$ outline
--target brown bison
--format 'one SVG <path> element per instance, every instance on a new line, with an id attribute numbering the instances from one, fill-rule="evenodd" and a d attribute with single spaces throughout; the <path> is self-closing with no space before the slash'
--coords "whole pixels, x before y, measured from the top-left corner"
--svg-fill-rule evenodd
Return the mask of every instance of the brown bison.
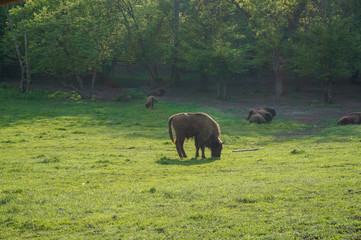
<path id="1" fill-rule="evenodd" d="M 154 108 L 154 104 L 158 102 L 156 98 L 153 96 L 149 96 L 145 105 L 146 108 L 150 108 L 152 109 Z"/>
<path id="2" fill-rule="evenodd" d="M 162 96 L 166 93 L 165 89 L 161 88 L 157 88 L 155 89 L 151 89 L 147 94 L 147 96 Z"/>
<path id="3" fill-rule="evenodd" d="M 251 119 L 253 120 L 249 122 L 265 123 L 268 123 L 272 121 L 273 117 L 272 113 L 271 113 L 264 108 L 254 109 L 253 108 L 249 110 L 248 118 L 247 116 L 246 120 L 250 120 L 252 116 L 256 114 L 257 116 Z M 260 115 L 264 120 L 264 122 L 262 121 L 260 121 L 260 119 L 258 115 Z M 274 113 L 275 115 L 275 110 Z"/>
<path id="4" fill-rule="evenodd" d="M 340 118 L 337 123 L 339 125 L 356 124 L 361 124 L 361 112 L 352 112 L 347 115 Z"/>
<path id="5" fill-rule="evenodd" d="M 250 123 L 256 123 L 261 124 L 266 123 L 266 121 L 262 115 L 256 112 L 254 113 L 249 117 L 248 117 L 247 121 L 248 119 Z"/>
<path id="6" fill-rule="evenodd" d="M 202 158 L 206 159 L 204 151 L 206 147 L 210 148 L 212 157 L 220 157 L 222 149 L 223 142 L 219 139 L 220 133 L 220 128 L 217 122 L 213 120 L 210 116 L 204 113 L 180 113 L 174 115 L 169 118 L 168 123 L 168 129 L 170 138 L 175 145 L 178 153 L 179 157 L 187 157 L 183 147 L 184 142 L 185 138 L 189 138 L 194 137 L 195 141 L 196 153 L 195 157 L 199 157 L 199 148 L 202 152 Z M 176 135 L 176 139 L 174 143 L 172 130 L 172 125 Z"/>
<path id="7" fill-rule="evenodd" d="M 275 117 L 276 116 L 276 112 L 275 109 L 268 107 L 262 107 L 257 110 L 264 110 L 268 112 L 273 116 L 271 117 Z"/>

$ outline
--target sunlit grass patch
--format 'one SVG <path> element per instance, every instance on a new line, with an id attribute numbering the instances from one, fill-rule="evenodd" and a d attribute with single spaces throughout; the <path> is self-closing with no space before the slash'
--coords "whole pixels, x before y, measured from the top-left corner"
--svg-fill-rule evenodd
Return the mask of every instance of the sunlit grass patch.
<path id="1" fill-rule="evenodd" d="M 2 135 L 0 141 L 0 236 L 5 239 L 39 238 L 46 239 L 197 239 L 295 239 L 329 238 L 350 239 L 360 239 L 361 210 L 360 177 L 361 170 L 360 153 L 360 126 L 336 126 L 332 120 L 318 125 L 289 121 L 276 120 L 266 125 L 250 124 L 230 110 L 223 112 L 213 108 L 206 108 L 196 105 L 160 102 L 152 112 L 145 108 L 143 102 L 129 102 L 65 101 L 42 99 L 2 99 L 6 102 L 1 106 L 0 125 Z M 167 125 L 168 117 L 179 112 L 194 112 L 199 111 L 209 113 L 221 126 L 222 140 L 226 140 L 221 158 L 195 158 L 194 140 L 185 141 L 185 150 L 189 157 L 180 160 L 174 144 L 169 140 Z M 232 150 L 260 148 L 256 151 L 236 152 Z M 205 156 L 211 156 L 208 148 Z"/>

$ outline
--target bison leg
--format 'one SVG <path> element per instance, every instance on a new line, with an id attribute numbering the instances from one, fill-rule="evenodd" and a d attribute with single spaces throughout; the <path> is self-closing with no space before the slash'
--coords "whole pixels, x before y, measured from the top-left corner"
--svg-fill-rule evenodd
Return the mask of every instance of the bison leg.
<path id="1" fill-rule="evenodd" d="M 184 146 L 184 138 L 183 141 L 180 142 L 180 149 L 183 155 L 183 157 L 187 157 L 187 156 L 184 149 L 183 144 Z"/>
<path id="2" fill-rule="evenodd" d="M 178 136 L 175 142 L 177 150 L 179 157 L 187 157 L 187 155 L 186 155 L 183 147 L 184 141 L 186 139 L 182 138 L 178 138 Z"/>
<path id="3" fill-rule="evenodd" d="M 199 157 L 199 149 L 200 147 L 199 142 L 197 137 L 195 137 L 195 141 L 196 153 L 195 157 L 197 157 L 195 158 Z"/>
<path id="4" fill-rule="evenodd" d="M 202 152 L 202 159 L 206 159 L 205 152 L 204 154 L 205 150 L 205 145 L 202 144 L 200 147 Z"/>

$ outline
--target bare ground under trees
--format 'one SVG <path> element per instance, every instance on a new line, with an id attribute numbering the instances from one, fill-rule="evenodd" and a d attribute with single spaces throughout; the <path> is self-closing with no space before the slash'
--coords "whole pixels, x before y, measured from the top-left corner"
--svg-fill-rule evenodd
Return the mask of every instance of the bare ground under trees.
<path id="1" fill-rule="evenodd" d="M 328 104 L 324 103 L 323 89 L 321 84 L 316 88 L 314 83 L 310 84 L 304 83 L 300 90 L 296 91 L 289 87 L 286 95 L 279 101 L 276 100 L 274 88 L 271 84 L 264 84 L 256 89 L 251 81 L 241 84 L 228 84 L 230 100 L 221 100 L 216 98 L 217 94 L 216 87 L 211 87 L 206 91 L 199 91 L 198 82 L 190 86 L 181 86 L 177 88 L 167 88 L 167 93 L 158 99 L 161 101 L 167 101 L 194 104 L 198 104 L 207 107 L 212 107 L 234 113 L 239 115 L 240 119 L 245 119 L 249 108 L 264 106 L 270 106 L 275 108 L 277 112 L 276 120 L 290 120 L 313 123 L 318 123 L 330 118 L 337 119 L 346 114 L 353 111 L 361 112 L 361 85 L 353 84 L 347 81 L 339 82 L 335 83 L 334 90 L 334 104 Z M 124 88 L 120 88 L 113 84 L 99 82 L 94 93 L 94 98 L 103 101 L 112 101 L 122 94 L 128 93 L 133 89 Z M 58 81 L 54 81 L 44 80 L 40 81 L 34 80 L 31 89 L 54 90 L 69 91 Z M 0 81 L 1 84 L 17 85 L 17 81 Z M 137 89 L 147 92 L 147 88 Z"/>

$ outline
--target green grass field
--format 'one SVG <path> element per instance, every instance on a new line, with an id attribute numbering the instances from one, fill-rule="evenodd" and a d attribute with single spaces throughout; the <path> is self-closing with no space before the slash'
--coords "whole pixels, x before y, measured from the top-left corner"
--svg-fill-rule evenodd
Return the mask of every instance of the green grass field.
<path id="1" fill-rule="evenodd" d="M 286 121 L 279 117 L 267 125 L 251 125 L 238 113 L 226 112 L 194 105 L 164 102 L 158 103 L 153 111 L 145 109 L 143 101 L 129 103 L 61 100 L 46 92 L 34 92 L 27 95 L 18 95 L 15 89 L 0 89 L 0 239 L 333 239 L 361 239 L 361 126 L 336 126 L 336 119 L 329 119 L 316 128 L 314 124 Z M 210 150 L 206 151 L 207 160 L 193 158 L 195 149 L 193 140 L 185 143 L 185 151 L 191 157 L 179 160 L 174 144 L 170 141 L 167 130 L 167 117 L 179 112 L 192 112 L 205 111 L 220 124 L 222 133 L 221 140 L 227 140 L 220 159 L 210 159 Z M 257 151 L 231 152 L 235 149 L 265 148 Z"/>

